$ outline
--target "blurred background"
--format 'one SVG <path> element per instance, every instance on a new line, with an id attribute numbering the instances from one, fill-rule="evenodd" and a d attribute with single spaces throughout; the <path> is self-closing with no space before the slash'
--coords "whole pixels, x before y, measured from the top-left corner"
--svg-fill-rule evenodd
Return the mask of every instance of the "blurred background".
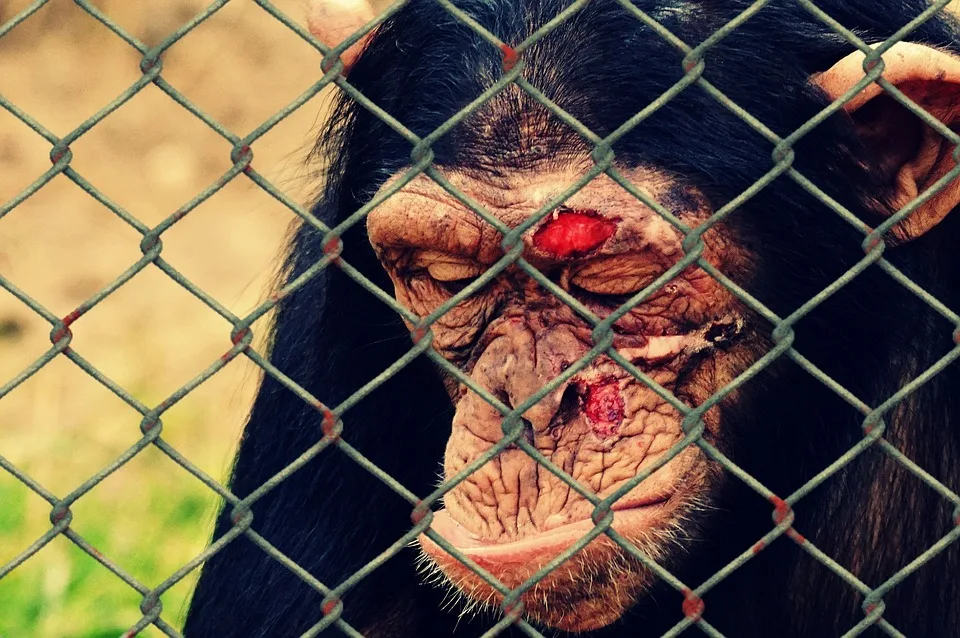
<path id="1" fill-rule="evenodd" d="M 118 205 L 152 228 L 229 170 L 231 145 L 152 84 L 72 144 L 72 168 Z M 156 406 L 230 349 L 230 325 L 157 268 L 151 265 L 74 323 L 71 347 L 145 405 Z M 250 0 L 233 0 L 164 54 L 163 78 L 238 137 L 246 135 L 320 79 L 320 54 Z M 59 498 L 67 495 L 140 439 L 140 415 L 66 358 L 60 355 L 0 401 L 0 455 Z M 0 220 L 0 275 L 62 318 L 140 259 L 140 234 L 61 174 Z M 52 0 L 0 40 L 0 94 L 59 137 L 66 135 L 141 78 L 139 54 L 70 0 Z M 218 499 L 211 490 L 151 445 L 73 505 L 72 529 L 147 587 L 154 588 L 206 547 Z M 163 258 L 231 312 L 244 317 L 264 298 L 294 215 L 242 174 L 163 234 Z M 0 638 L 118 637 L 141 618 L 138 593 L 61 535 L 0 581 Z M 241 356 L 163 414 L 163 438 L 212 478 L 224 479 L 258 379 L 258 369 Z M 295 201 L 306 205 L 317 186 L 306 158 L 333 87 L 315 97 L 253 144 L 253 167 Z M 0 469 L 0 567 L 13 559 L 50 529 L 50 505 L 13 476 Z M 50 143 L 0 107 L 0 205 L 18 195 L 50 167 Z M 49 350 L 51 326 L 8 292 L 0 288 L 0 387 Z M 209 4 L 204 0 L 96 0 L 92 3 L 146 44 L 154 46 Z M 163 618 L 179 629 L 195 572 L 163 595 Z M 273 0 L 275 6 L 303 25 L 306 0 Z M 28 0 L 0 0 L 0 25 L 31 4 Z M 262 346 L 264 320 L 254 325 L 255 347 Z M 162 635 L 149 627 L 141 636 Z"/>
<path id="2" fill-rule="evenodd" d="M 122 208 L 152 228 L 229 170 L 231 145 L 152 84 L 71 145 L 71 167 Z M 71 347 L 144 404 L 154 407 L 231 348 L 230 325 L 152 264 L 75 323 Z M 246 135 L 320 79 L 320 54 L 250 0 L 234 0 L 165 53 L 163 77 L 213 118 L 238 136 Z M 0 275 L 62 318 L 140 259 L 140 234 L 60 174 L 0 220 Z M 67 495 L 139 439 L 141 415 L 64 357 L 60 355 L 0 401 L 0 454 L 59 498 Z M 70 0 L 53 0 L 0 40 L 0 94 L 56 135 L 65 136 L 139 79 L 139 54 Z M 218 498 L 209 489 L 151 445 L 73 505 L 73 529 L 147 587 L 155 587 L 206 547 Z M 264 298 L 293 214 L 241 174 L 163 235 L 163 257 L 204 291 L 242 318 Z M 7 638 L 117 637 L 140 619 L 140 595 L 61 535 L 0 581 L 0 636 Z M 163 438 L 210 476 L 223 480 L 258 378 L 258 370 L 241 356 L 163 415 Z M 253 144 L 253 167 L 295 201 L 306 204 L 315 188 L 306 158 L 330 93 L 324 91 Z M 50 505 L 7 472 L 0 470 L 0 566 L 14 558 L 50 529 Z M 0 288 L 0 387 L 50 349 L 51 326 L 8 292 Z M 0 205 L 13 198 L 51 167 L 49 143 L 0 107 Z M 156 45 L 210 3 L 203 0 L 97 0 L 93 4 L 146 44 Z M 195 581 L 195 573 L 163 595 L 163 619 L 180 628 L 183 605 Z M 275 0 L 274 5 L 304 25 L 305 0 Z M 26 0 L 0 0 L 0 24 L 31 4 Z M 260 345 L 263 322 L 254 327 Z M 151 627 L 140 635 L 162 635 Z"/>

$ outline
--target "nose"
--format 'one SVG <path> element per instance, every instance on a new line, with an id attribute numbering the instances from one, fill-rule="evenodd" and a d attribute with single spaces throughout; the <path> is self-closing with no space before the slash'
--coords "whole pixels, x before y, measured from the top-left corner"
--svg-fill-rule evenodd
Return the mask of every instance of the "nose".
<path id="1" fill-rule="evenodd" d="M 502 326 L 499 336 L 492 341 L 480 356 L 471 374 L 473 381 L 498 398 L 511 409 L 522 406 L 562 373 L 568 363 L 587 351 L 586 346 L 565 326 L 550 327 L 536 333 L 521 321 L 517 319 Z M 494 442 L 503 438 L 502 415 L 474 392 L 468 392 L 457 407 L 454 426 L 462 425 L 484 440 Z M 568 381 L 551 390 L 522 414 L 528 437 L 544 434 L 552 429 L 563 425 L 559 417 L 569 412 L 570 395 Z"/>

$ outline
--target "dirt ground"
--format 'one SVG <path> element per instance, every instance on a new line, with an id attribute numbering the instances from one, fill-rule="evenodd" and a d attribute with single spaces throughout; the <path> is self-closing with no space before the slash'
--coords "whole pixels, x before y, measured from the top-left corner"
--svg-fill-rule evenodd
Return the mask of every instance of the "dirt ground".
<path id="1" fill-rule="evenodd" d="M 231 145 L 154 85 L 150 85 L 72 144 L 72 168 L 118 206 L 152 228 L 229 170 Z M 118 385 L 149 406 L 156 405 L 219 358 L 230 346 L 230 325 L 152 264 L 74 323 L 72 348 Z M 237 135 L 246 135 L 320 79 L 320 54 L 253 2 L 233 1 L 175 45 L 163 57 L 163 77 L 219 123 Z M 0 219 L 0 275 L 58 317 L 65 316 L 140 259 L 140 234 L 62 174 Z M 139 79 L 141 55 L 69 0 L 54 0 L 0 40 L 0 94 L 59 138 L 64 137 Z M 60 498 L 67 495 L 139 439 L 140 415 L 62 355 L 0 400 L 0 455 Z M 75 529 L 151 588 L 202 549 L 216 500 L 208 489 L 152 447 L 138 456 L 74 505 Z M 240 317 L 248 314 L 262 300 L 293 214 L 242 174 L 163 234 L 163 258 L 195 284 Z M 0 636 L 84 636 L 128 626 L 139 618 L 137 595 L 120 583 L 123 603 L 107 598 L 89 624 L 77 617 L 117 580 L 60 537 L 0 582 Z M 223 479 L 257 380 L 256 368 L 240 357 L 163 415 L 163 438 L 214 479 Z M 296 202 L 306 203 L 313 188 L 305 161 L 327 94 L 311 100 L 253 144 L 253 166 Z M 0 388 L 50 349 L 51 325 L 7 291 L 0 289 Z M 0 107 L 0 205 L 17 196 L 50 168 L 50 143 Z M 18 554 L 49 528 L 50 505 L 0 470 L 0 566 Z M 196 0 L 135 2 L 115 0 L 94 3 L 136 37 L 153 47 L 209 3 Z M 275 0 L 277 7 L 302 24 L 302 0 Z M 28 1 L 0 2 L 0 24 L 23 9 Z M 98 575 L 93 580 L 80 578 L 86 569 Z M 168 616 L 175 623 L 178 604 Z"/>
<path id="2" fill-rule="evenodd" d="M 70 166 L 108 198 L 150 227 L 159 223 L 229 169 L 231 145 L 153 85 L 149 86 L 70 146 L 75 156 Z M 149 267 L 76 322 L 72 347 L 117 383 L 148 404 L 156 403 L 209 365 L 229 346 L 230 325 L 156 268 Z M 165 57 L 163 77 L 229 130 L 244 136 L 310 86 L 318 77 L 320 55 L 253 3 L 233 2 L 173 47 Z M 140 257 L 140 234 L 61 174 L 2 219 L 0 227 L 0 274 L 61 318 L 114 279 Z M 139 55 L 69 1 L 51 3 L 0 42 L 0 93 L 57 136 L 66 135 L 139 78 Z M 163 258 L 207 293 L 241 317 L 260 301 L 292 213 L 242 175 L 163 235 Z M 131 415 L 118 416 L 118 423 L 104 421 L 102 408 L 117 399 L 64 358 L 58 358 L 0 403 L 0 442 L 12 439 L 17 445 L 2 446 L 9 461 L 37 468 L 34 475 L 55 492 L 67 490 L 101 460 L 78 454 L 70 462 L 77 476 L 61 464 L 48 475 L 34 463 L 48 463 L 23 438 L 43 447 L 46 435 L 76 438 L 72 443 L 84 451 L 112 426 L 127 429 Z M 311 186 L 304 177 L 304 157 L 322 101 L 315 98 L 253 145 L 255 168 L 297 201 L 304 201 Z M 4 110 L 0 113 L 0 202 L 13 198 L 50 167 L 50 144 Z M 4 325 L 0 377 L 6 382 L 50 347 L 50 325 L 7 292 L 0 293 L 0 323 Z M 203 2 L 128 3 L 101 3 L 112 17 L 150 45 L 194 14 Z M 240 365 L 230 367 L 197 392 L 212 414 L 234 432 L 247 399 L 232 391 L 246 374 Z M 212 448 L 195 462 L 211 472 L 221 471 L 225 431 L 207 426 Z M 294 17 L 299 13 L 299 1 L 275 3 Z M 132 5 L 153 7 L 142 16 Z M 176 444 L 176 428 L 164 432 Z M 93 411 L 96 428 L 85 427 Z"/>

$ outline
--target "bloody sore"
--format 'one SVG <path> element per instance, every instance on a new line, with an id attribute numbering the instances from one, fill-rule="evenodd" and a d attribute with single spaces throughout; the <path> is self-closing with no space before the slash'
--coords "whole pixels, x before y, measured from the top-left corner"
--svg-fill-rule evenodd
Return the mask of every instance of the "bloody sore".
<path id="1" fill-rule="evenodd" d="M 592 211 L 567 211 L 554 213 L 553 218 L 541 227 L 535 234 L 533 240 L 536 247 L 556 257 L 566 258 L 576 254 L 581 254 L 596 248 L 613 235 L 616 230 L 616 223 L 601 217 Z"/>
<path id="2" fill-rule="evenodd" d="M 615 381 L 607 381 L 588 386 L 585 410 L 587 416 L 594 430 L 598 436 L 605 437 L 616 434 L 624 416 L 624 402 L 620 393 L 619 384 Z"/>

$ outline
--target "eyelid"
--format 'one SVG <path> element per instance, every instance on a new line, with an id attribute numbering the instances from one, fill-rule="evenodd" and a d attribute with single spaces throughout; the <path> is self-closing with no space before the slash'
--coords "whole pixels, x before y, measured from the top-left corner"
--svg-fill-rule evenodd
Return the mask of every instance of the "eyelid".
<path id="1" fill-rule="evenodd" d="M 485 271 L 486 267 L 468 258 L 434 250 L 422 250 L 416 252 L 413 258 L 413 266 L 426 269 L 432 278 L 439 281 L 449 282 L 478 277 Z"/>
<path id="2" fill-rule="evenodd" d="M 632 294 L 640 291 L 666 271 L 663 265 L 653 262 L 647 257 L 636 255 L 623 255 L 614 258 L 600 259 L 588 263 L 571 274 L 569 282 L 586 291 L 597 294 L 614 295 Z"/>

